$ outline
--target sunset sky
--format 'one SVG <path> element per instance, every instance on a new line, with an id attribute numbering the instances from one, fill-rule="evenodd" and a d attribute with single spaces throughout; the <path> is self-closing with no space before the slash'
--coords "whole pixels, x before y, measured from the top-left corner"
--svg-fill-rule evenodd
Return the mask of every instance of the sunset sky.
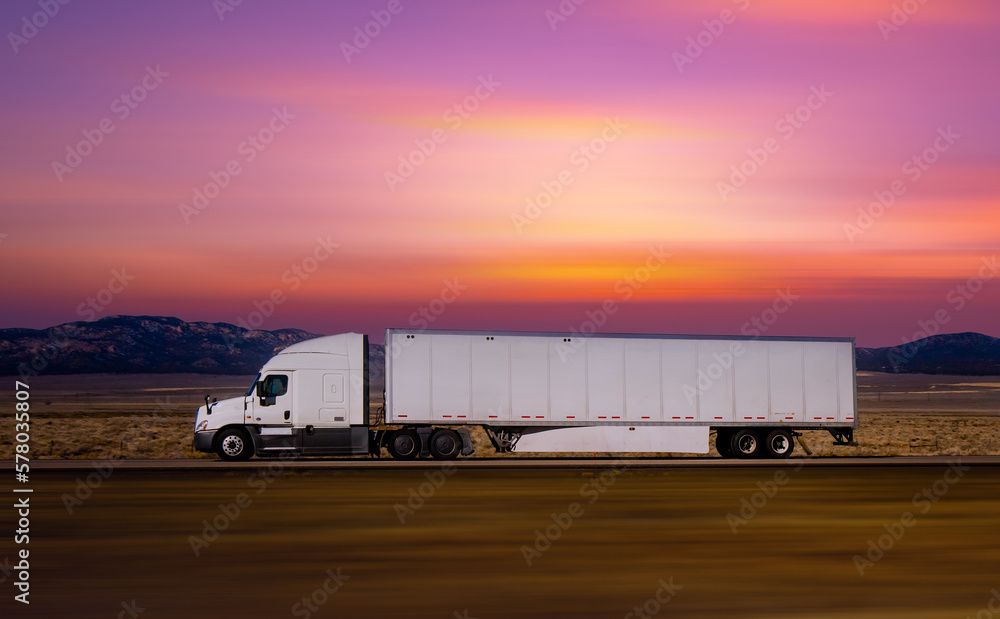
<path id="1" fill-rule="evenodd" d="M 325 332 L 364 331 L 380 342 L 385 326 L 570 331 L 593 319 L 601 331 L 735 334 L 765 316 L 767 335 L 854 336 L 862 347 L 899 344 L 922 330 L 1000 334 L 1000 5 L 994 0 L 849 0 L 821 3 L 786 0 L 638 1 L 572 0 L 277 2 L 70 2 L 48 17 L 36 1 L 10 0 L 0 7 L 6 47 L 1 53 L 0 258 L 4 275 L 0 327 L 41 327 L 117 314 L 144 314 Z M 251 314 L 279 299 L 269 316 Z"/>

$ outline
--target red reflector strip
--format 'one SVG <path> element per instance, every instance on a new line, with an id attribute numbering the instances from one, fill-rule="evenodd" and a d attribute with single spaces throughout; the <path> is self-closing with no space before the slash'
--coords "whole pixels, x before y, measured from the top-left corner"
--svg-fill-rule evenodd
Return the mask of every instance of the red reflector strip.
<path id="1" fill-rule="evenodd" d="M 685 419 L 694 419 L 694 417 L 692 416 L 689 416 L 685 417 Z"/>
<path id="2" fill-rule="evenodd" d="M 446 418 L 450 418 L 453 416 L 449 415 L 442 415 L 442 417 Z"/>
<path id="3" fill-rule="evenodd" d="M 401 414 L 396 416 L 403 418 L 407 417 L 407 415 L 403 415 Z"/>
<path id="4" fill-rule="evenodd" d="M 612 419 L 619 419 L 622 417 L 618 416 L 612 416 Z"/>
<path id="5" fill-rule="evenodd" d="M 716 416 L 716 417 L 713 418 L 715 419 L 722 419 L 724 418 L 720 416 Z"/>
<path id="6" fill-rule="evenodd" d="M 744 419 L 751 420 L 749 419 L 753 419 L 753 418 L 749 416 L 745 416 Z"/>
<path id="7" fill-rule="evenodd" d="M 521 416 L 521 418 L 530 419 L 530 416 Z"/>
<path id="8" fill-rule="evenodd" d="M 566 416 L 566 418 L 570 418 L 571 419 L 576 417 L 574 416 Z"/>
<path id="9" fill-rule="evenodd" d="M 836 418 L 832 417 L 827 417 L 828 420 L 833 420 Z"/>
<path id="10" fill-rule="evenodd" d="M 766 419 L 764 418 L 766 417 L 760 416 L 758 417 L 757 418 L 757 419 L 762 420 Z"/>
<path id="11" fill-rule="evenodd" d="M 542 419 L 545 417 L 543 416 L 539 416 L 541 415 L 537 416 L 535 417 L 537 418 Z"/>
<path id="12" fill-rule="evenodd" d="M 498 418 L 498 416 L 496 415 L 490 415 L 489 418 Z"/>
<path id="13" fill-rule="evenodd" d="M 598 416 L 598 419 L 605 419 L 608 417 L 604 416 Z"/>
<path id="14" fill-rule="evenodd" d="M 650 417 L 648 416 L 643 416 L 640 418 L 645 419 L 650 419 Z"/>
<path id="15" fill-rule="evenodd" d="M 459 418 L 466 418 L 466 415 L 458 415 L 460 416 L 456 416 Z"/>
<path id="16" fill-rule="evenodd" d="M 855 418 L 851 417 L 846 417 L 846 420 L 852 420 Z"/>
<path id="17" fill-rule="evenodd" d="M 672 419 L 681 419 L 681 417 L 679 416 L 673 416 Z"/>

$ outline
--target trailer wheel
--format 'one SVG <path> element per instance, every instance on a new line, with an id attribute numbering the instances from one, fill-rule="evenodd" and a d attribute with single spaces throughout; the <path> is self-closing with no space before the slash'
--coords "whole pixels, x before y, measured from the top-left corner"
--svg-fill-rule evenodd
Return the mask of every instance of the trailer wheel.
<path id="1" fill-rule="evenodd" d="M 720 456 L 724 458 L 732 458 L 734 455 L 731 445 L 732 435 L 730 431 L 721 428 L 717 430 L 715 444 L 717 450 Z"/>
<path id="2" fill-rule="evenodd" d="M 404 429 L 393 432 L 389 438 L 387 447 L 390 454 L 394 459 L 401 460 L 413 460 L 420 454 L 420 440 L 418 434 L 414 431 L 410 429 Z"/>
<path id="3" fill-rule="evenodd" d="M 220 433 L 216 440 L 216 451 L 220 458 L 225 461 L 244 461 L 249 459 L 253 454 L 253 445 L 249 436 L 242 428 L 230 428 Z"/>
<path id="4" fill-rule="evenodd" d="M 755 458 L 763 452 L 760 439 L 757 432 L 752 429 L 744 428 L 736 431 L 733 435 L 731 441 L 731 448 L 734 455 L 740 458 Z"/>
<path id="5" fill-rule="evenodd" d="M 450 429 L 440 429 L 435 431 L 430 440 L 429 450 L 431 454 L 435 459 L 446 460 L 451 460 L 457 458 L 462 448 L 462 441 L 457 432 Z"/>
<path id="6" fill-rule="evenodd" d="M 769 433 L 766 440 L 765 445 L 768 456 L 774 458 L 784 458 L 790 456 L 794 449 L 794 443 L 791 435 L 787 430 L 781 429 L 776 429 Z"/>

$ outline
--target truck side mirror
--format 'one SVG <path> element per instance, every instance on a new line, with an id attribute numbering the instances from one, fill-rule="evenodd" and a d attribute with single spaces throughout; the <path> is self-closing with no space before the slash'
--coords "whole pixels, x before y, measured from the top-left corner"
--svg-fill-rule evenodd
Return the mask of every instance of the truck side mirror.
<path id="1" fill-rule="evenodd" d="M 255 386 L 255 389 L 257 397 L 262 398 L 264 397 L 264 386 L 263 381 L 258 381 Z"/>

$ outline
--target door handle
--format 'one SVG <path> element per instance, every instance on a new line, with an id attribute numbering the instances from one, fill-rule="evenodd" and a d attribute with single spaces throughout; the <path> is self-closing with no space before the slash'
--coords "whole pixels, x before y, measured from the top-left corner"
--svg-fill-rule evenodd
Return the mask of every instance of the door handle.
<path id="1" fill-rule="evenodd" d="M 290 419 L 290 411 L 285 411 L 284 414 L 284 418 L 286 421 Z"/>

